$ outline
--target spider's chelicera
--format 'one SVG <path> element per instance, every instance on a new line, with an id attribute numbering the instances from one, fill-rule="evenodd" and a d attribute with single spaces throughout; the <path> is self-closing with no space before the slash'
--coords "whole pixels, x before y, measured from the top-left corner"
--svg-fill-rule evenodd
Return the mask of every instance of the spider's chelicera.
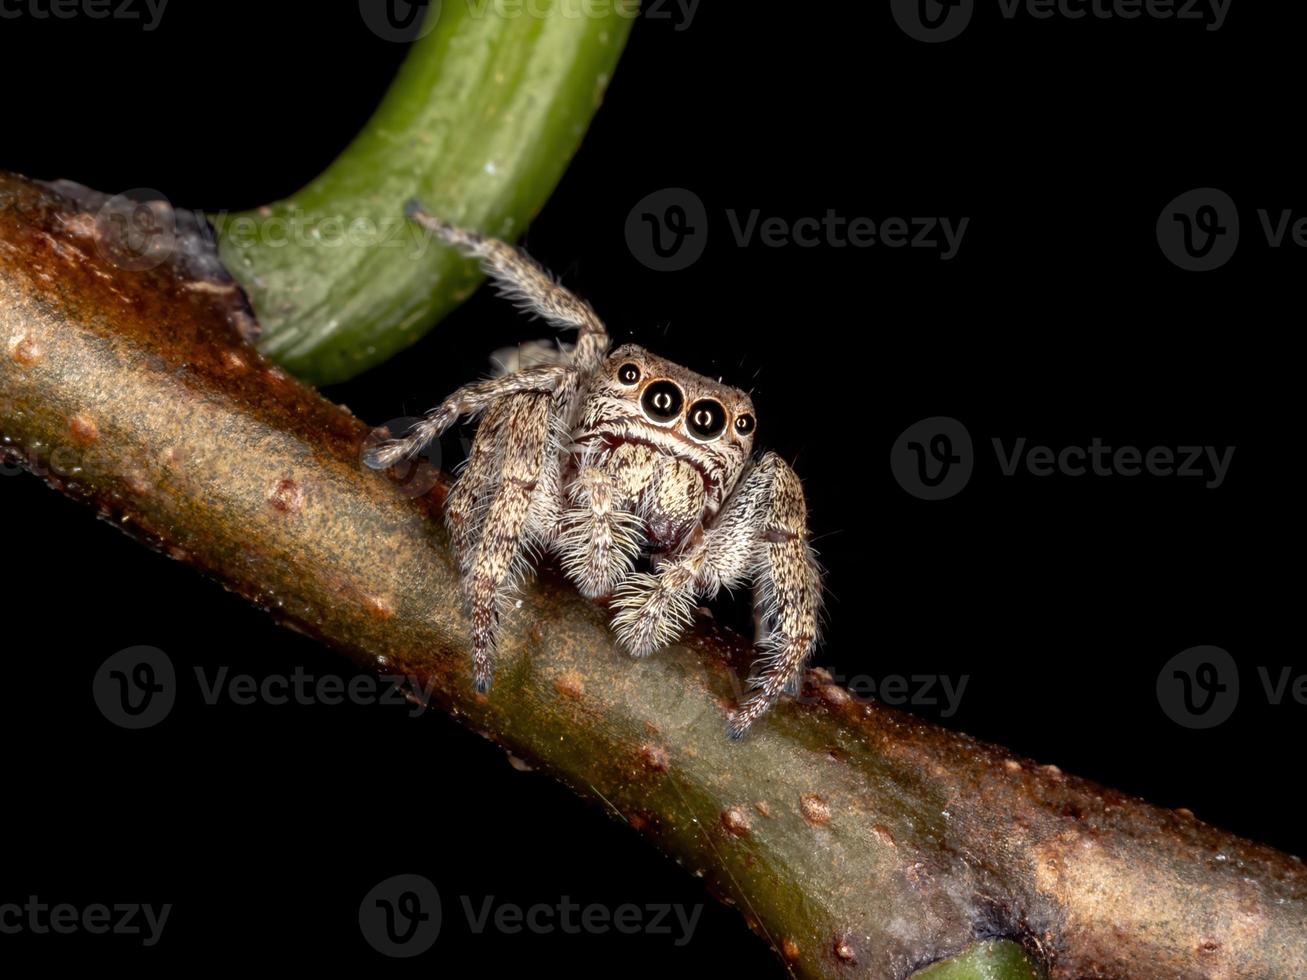
<path id="1" fill-rule="evenodd" d="M 800 482 L 789 466 L 774 452 L 751 458 L 756 417 L 748 394 L 688 370 L 629 343 L 610 351 L 607 330 L 589 305 L 566 290 L 524 253 L 504 243 L 450 225 L 413 204 L 409 216 L 468 255 L 477 257 L 504 293 L 560 328 L 578 330 L 574 348 L 531 345 L 529 362 L 497 378 L 462 387 L 431 412 L 404 438 L 384 442 L 367 456 L 368 465 L 381 469 L 414 455 L 464 415 L 480 418 L 469 460 L 448 498 L 445 515 L 460 564 L 471 623 L 476 687 L 489 690 L 500 608 L 523 573 L 533 549 L 555 552 L 569 578 L 589 597 L 611 597 L 614 631 L 625 649 L 640 657 L 673 642 L 691 621 L 698 598 L 747 580 L 754 584 L 762 660 L 749 697 L 730 717 L 730 733 L 739 737 L 785 690 L 792 690 L 816 642 L 821 600 L 820 573 L 808 541 L 805 503 Z M 636 570 L 646 554 L 651 572 Z"/>

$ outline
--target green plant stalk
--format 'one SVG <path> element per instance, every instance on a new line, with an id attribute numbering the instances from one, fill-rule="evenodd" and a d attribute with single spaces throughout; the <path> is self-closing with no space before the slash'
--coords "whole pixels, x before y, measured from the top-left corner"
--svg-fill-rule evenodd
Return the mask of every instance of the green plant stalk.
<path id="1" fill-rule="evenodd" d="M 477 269 L 404 219 L 403 203 L 416 196 L 444 218 L 510 240 L 517 238 L 551 193 L 579 144 L 617 63 L 637 8 L 636 2 L 588 5 L 571 0 L 542 0 L 501 11 L 495 3 L 463 0 L 433 6 L 440 17 L 434 29 L 415 44 L 377 112 L 350 146 L 316 179 L 290 198 L 251 212 L 212 215 L 224 262 L 247 292 L 263 326 L 259 349 L 303 379 L 318 384 L 342 381 L 381 362 L 414 341 L 465 298 L 481 279 Z"/>
<path id="2" fill-rule="evenodd" d="M 1008 940 L 985 940 L 954 957 L 936 963 L 911 975 L 914 980 L 1042 980 L 1044 974 L 1018 943 Z"/>

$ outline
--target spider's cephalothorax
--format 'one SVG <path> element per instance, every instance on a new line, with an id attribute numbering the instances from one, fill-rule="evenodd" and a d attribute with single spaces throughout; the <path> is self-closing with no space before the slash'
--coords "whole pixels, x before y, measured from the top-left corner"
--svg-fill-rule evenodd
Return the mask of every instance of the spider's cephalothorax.
<path id="1" fill-rule="evenodd" d="M 816 642 L 821 593 L 820 575 L 807 539 L 806 510 L 801 487 L 793 471 L 774 453 L 751 459 L 755 417 L 749 396 L 629 344 L 609 352 L 606 329 L 588 304 L 566 291 L 525 254 L 507 244 L 454 227 L 412 205 L 409 215 L 449 243 L 478 258 L 504 292 L 557 326 L 578 330 L 574 349 L 532 347 L 514 371 L 458 390 L 402 438 L 385 442 L 368 456 L 369 464 L 382 469 L 417 452 L 465 414 L 480 419 L 470 458 L 447 500 L 446 517 L 459 558 L 472 626 L 477 688 L 488 690 L 501 604 L 521 575 L 532 547 L 558 553 L 565 571 L 587 597 L 611 596 L 617 637 L 634 655 L 645 655 L 675 640 L 691 619 L 699 597 L 748 579 L 755 587 L 763 662 L 750 697 L 731 717 L 731 733 L 739 737 L 784 690 L 791 689 Z M 635 571 L 643 554 L 650 554 L 652 572 Z"/>

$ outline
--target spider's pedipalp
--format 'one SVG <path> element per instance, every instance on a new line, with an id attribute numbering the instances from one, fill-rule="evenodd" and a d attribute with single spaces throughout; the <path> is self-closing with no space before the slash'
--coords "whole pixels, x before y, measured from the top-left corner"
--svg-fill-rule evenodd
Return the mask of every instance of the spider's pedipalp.
<path id="1" fill-rule="evenodd" d="M 615 592 L 613 605 L 616 610 L 611 625 L 623 647 L 633 656 L 643 657 L 674 642 L 692 622 L 695 605 L 695 591 L 693 587 L 696 571 L 691 562 L 679 562 L 661 569 L 657 574 L 641 573 L 629 576 Z"/>
<path id="2" fill-rule="evenodd" d="M 630 574 L 644 540 L 644 526 L 639 516 L 621 508 L 612 478 L 601 469 L 584 465 L 575 481 L 580 505 L 564 511 L 558 547 L 563 567 L 585 596 L 595 598 L 609 594 L 618 583 Z"/>
<path id="3" fill-rule="evenodd" d="M 750 466 L 700 540 L 653 575 L 633 575 L 615 592 L 613 627 L 623 645 L 634 655 L 643 655 L 674 640 L 690 622 L 697 595 L 709 596 L 746 578 L 754 579 L 763 621 L 761 671 L 752 684 L 756 691 L 731 719 L 731 735 L 738 738 L 798 676 L 815 644 L 821 597 L 820 573 L 807 540 L 806 509 L 798 478 L 779 456 L 769 453 Z"/>

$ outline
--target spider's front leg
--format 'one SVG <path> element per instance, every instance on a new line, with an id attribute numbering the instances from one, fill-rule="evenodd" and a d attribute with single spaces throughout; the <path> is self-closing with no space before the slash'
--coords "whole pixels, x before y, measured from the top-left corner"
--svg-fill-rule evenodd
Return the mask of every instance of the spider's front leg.
<path id="1" fill-rule="evenodd" d="M 574 368 L 551 368 L 539 378 L 554 378 L 549 386 L 522 381 L 523 372 L 499 380 L 510 383 L 486 404 L 469 458 L 447 499 L 445 516 L 460 567 L 463 589 L 472 625 L 474 675 L 477 689 L 483 693 L 489 689 L 501 607 L 525 572 L 528 544 L 550 540 L 559 524 L 559 463 L 564 420 L 574 399 L 579 378 Z M 458 393 L 445 404 L 458 403 Z"/>
<path id="2" fill-rule="evenodd" d="M 570 363 L 582 371 L 589 371 L 599 364 L 607 350 L 609 339 L 605 326 L 589 304 L 559 284 L 550 273 L 523 251 L 509 244 L 451 224 L 425 210 L 417 201 L 410 201 L 405 210 L 411 219 L 470 257 L 479 259 L 485 272 L 495 280 L 502 294 L 518 303 L 523 310 L 538 315 L 560 329 L 577 329 L 577 336 Z"/>
<path id="3" fill-rule="evenodd" d="M 371 468 L 383 469 L 415 454 L 440 435 L 462 415 L 475 415 L 486 410 L 498 399 L 510 394 L 557 392 L 570 385 L 575 389 L 576 378 L 600 364 L 610 342 L 606 329 L 590 305 L 557 283 L 550 274 L 524 252 L 509 244 L 450 224 L 425 210 L 414 200 L 405 209 L 410 218 L 465 254 L 479 259 L 502 293 L 518 301 L 523 308 L 542 317 L 561 329 L 576 329 L 577 339 L 566 363 L 545 363 L 461 388 L 419 422 L 406 437 L 381 443 L 364 458 Z"/>
<path id="4" fill-rule="evenodd" d="M 374 469 L 385 469 L 404 459 L 413 457 L 425 446 L 441 435 L 463 415 L 475 416 L 484 412 L 501 399 L 515 394 L 552 394 L 568 383 L 575 369 L 567 365 L 543 365 L 462 387 L 431 411 L 404 437 L 384 441 L 369 451 L 364 458 L 366 465 Z"/>
<path id="5" fill-rule="evenodd" d="M 553 360 L 460 389 L 418 423 L 408 436 L 381 444 L 364 458 L 369 466 L 380 469 L 413 455 L 463 415 L 481 415 L 482 420 L 468 464 L 450 494 L 445 513 L 459 561 L 472 627 L 475 682 L 480 692 L 488 691 L 501 607 L 525 569 L 528 544 L 550 542 L 558 533 L 562 508 L 560 457 L 585 376 L 601 361 L 609 343 L 605 328 L 589 305 L 556 283 L 550 275 L 523 252 L 503 242 L 449 224 L 411 202 L 408 216 L 464 253 L 478 258 L 502 291 L 559 327 L 577 329 L 576 343 L 565 362 Z"/>
<path id="6" fill-rule="evenodd" d="M 748 468 L 714 521 L 699 540 L 652 575 L 633 575 L 616 593 L 613 625 L 621 642 L 635 655 L 645 655 L 673 641 L 691 621 L 697 594 L 711 597 L 721 588 L 751 577 L 754 583 L 761 628 L 762 670 L 751 683 L 755 693 L 731 716 L 731 737 L 740 737 L 785 690 L 794 688 L 803 666 L 816 644 L 821 607 L 821 574 L 807 539 L 806 508 L 801 484 L 791 468 L 775 453 L 767 453 Z"/>
<path id="7" fill-rule="evenodd" d="M 525 573 L 528 542 L 547 537 L 557 509 L 553 486 L 551 457 L 557 455 L 553 421 L 554 399 L 550 394 L 514 395 L 496 409 L 497 428 L 499 473 L 479 486 L 473 486 L 467 496 L 476 500 L 472 528 L 460 527 L 451 520 L 451 528 L 466 550 L 462 557 L 463 583 L 472 625 L 474 679 L 478 692 L 489 691 L 501 607 Z"/>

